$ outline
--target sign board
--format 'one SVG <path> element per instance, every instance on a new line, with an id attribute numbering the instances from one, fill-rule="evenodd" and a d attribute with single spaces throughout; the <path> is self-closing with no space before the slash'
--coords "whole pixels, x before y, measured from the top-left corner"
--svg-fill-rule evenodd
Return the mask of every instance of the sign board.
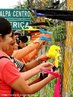
<path id="1" fill-rule="evenodd" d="M 27 25 L 25 24 L 30 24 L 31 20 L 30 11 L 26 9 L 0 9 L 0 17 L 3 17 L 7 19 L 7 21 L 8 19 L 10 23 L 11 23 L 13 31 L 14 30 L 21 30 L 23 26 Z"/>

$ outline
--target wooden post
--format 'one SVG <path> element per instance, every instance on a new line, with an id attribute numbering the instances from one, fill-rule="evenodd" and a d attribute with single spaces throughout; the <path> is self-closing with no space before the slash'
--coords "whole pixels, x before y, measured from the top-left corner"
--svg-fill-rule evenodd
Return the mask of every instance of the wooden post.
<path id="1" fill-rule="evenodd" d="M 62 93 L 62 97 L 72 97 L 70 96 L 71 94 L 71 66 L 73 65 L 72 62 L 72 54 L 73 42 L 73 38 L 72 40 L 73 34 L 73 21 L 67 21 L 66 24 L 66 36 L 65 47 L 65 51 L 64 62 L 64 66 L 63 79 L 63 84 Z M 67 2 L 67 10 L 73 10 L 73 0 L 66 0 Z"/>

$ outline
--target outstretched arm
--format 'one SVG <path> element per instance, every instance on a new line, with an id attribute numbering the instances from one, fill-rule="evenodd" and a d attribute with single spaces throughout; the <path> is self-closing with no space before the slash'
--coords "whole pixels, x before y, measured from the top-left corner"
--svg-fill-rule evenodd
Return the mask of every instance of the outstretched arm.
<path id="1" fill-rule="evenodd" d="M 44 67 L 48 67 L 48 69 L 51 69 L 53 67 L 52 63 L 47 62 L 45 63 L 46 62 L 43 63 L 38 66 L 36 66 L 36 67 L 25 72 L 22 72 L 21 74 L 22 78 L 23 76 L 25 80 L 27 80 L 36 74 L 37 74 L 41 71 L 40 68 Z"/>
<path id="2" fill-rule="evenodd" d="M 23 57 L 22 61 L 24 62 L 28 62 L 35 58 L 36 58 L 36 57 L 38 54 L 40 49 L 34 49 L 32 52 L 27 55 Z"/>
<path id="3" fill-rule="evenodd" d="M 48 83 L 52 81 L 51 80 L 55 77 L 51 75 L 47 75 L 49 76 L 47 77 L 43 80 L 41 80 L 41 81 L 34 84 L 30 85 L 24 80 L 25 79 L 21 77 L 12 84 L 11 87 L 23 94 L 32 94 L 38 91 L 42 88 Z"/>
<path id="4" fill-rule="evenodd" d="M 34 41 L 34 42 L 23 48 L 19 50 L 13 51 L 15 52 L 11 55 L 20 60 L 22 60 L 22 58 L 31 52 L 35 49 L 40 48 L 41 47 L 41 43 L 42 45 L 44 41 L 39 39 L 38 37 L 38 39 Z"/>
<path id="5" fill-rule="evenodd" d="M 47 61 L 48 59 L 48 58 L 45 54 L 43 55 L 42 55 L 34 60 L 33 60 L 25 65 L 23 69 L 23 71 L 27 70 L 26 71 L 31 69 L 37 66 L 43 62 L 43 61 Z"/>

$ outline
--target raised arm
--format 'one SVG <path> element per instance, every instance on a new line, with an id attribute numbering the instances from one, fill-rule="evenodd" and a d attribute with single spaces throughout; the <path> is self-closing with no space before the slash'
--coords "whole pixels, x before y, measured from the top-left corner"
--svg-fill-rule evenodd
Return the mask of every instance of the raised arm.
<path id="1" fill-rule="evenodd" d="M 34 49 L 39 48 L 41 47 L 41 43 L 42 45 L 44 41 L 39 39 L 38 37 L 38 39 L 34 41 L 34 42 L 23 48 L 19 50 L 14 51 L 14 53 L 12 55 L 16 58 L 20 60 L 22 60 L 22 58 L 34 50 Z"/>

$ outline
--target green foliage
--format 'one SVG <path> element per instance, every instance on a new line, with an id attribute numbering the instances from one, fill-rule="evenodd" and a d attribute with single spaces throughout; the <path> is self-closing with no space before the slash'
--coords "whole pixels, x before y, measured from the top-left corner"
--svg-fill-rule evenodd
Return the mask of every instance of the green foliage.
<path id="1" fill-rule="evenodd" d="M 65 38 L 65 26 L 62 22 L 62 24 L 55 26 L 54 25 L 47 28 L 49 32 L 50 31 L 53 32 L 53 37 L 55 41 L 63 41 Z"/>

